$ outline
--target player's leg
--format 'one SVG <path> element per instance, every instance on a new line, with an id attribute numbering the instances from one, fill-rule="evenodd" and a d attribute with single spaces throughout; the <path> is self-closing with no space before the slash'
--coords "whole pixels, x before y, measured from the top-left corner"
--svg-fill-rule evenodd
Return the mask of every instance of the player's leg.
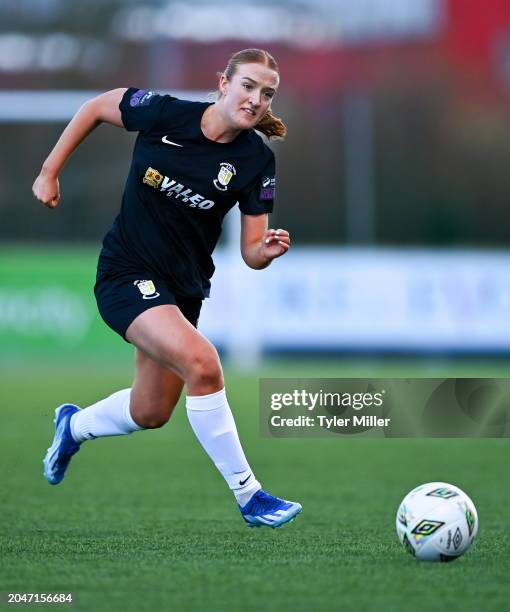
<path id="1" fill-rule="evenodd" d="M 167 306 L 161 306 L 148 310 L 135 319 L 126 332 L 127 339 L 142 351 L 164 367 L 172 370 L 185 381 L 188 389 L 186 404 L 188 418 L 197 438 L 224 478 L 235 496 L 246 522 L 251 526 L 267 525 L 277 527 L 292 519 L 302 509 L 299 504 L 279 499 L 262 491 L 260 485 L 247 461 L 239 439 L 234 419 L 226 397 L 220 360 L 216 350 L 212 344 L 189 323 L 180 312 Z"/>
<path id="2" fill-rule="evenodd" d="M 182 380 L 187 386 L 188 395 L 204 395 L 216 392 L 223 388 L 224 384 L 221 364 L 216 350 L 212 343 L 197 330 L 176 306 L 168 305 L 161 305 L 149 309 L 143 312 L 132 321 L 126 332 L 126 339 L 136 347 L 140 353 L 145 355 L 165 369 L 170 370 Z"/>
<path id="3" fill-rule="evenodd" d="M 50 484 L 57 484 L 62 481 L 71 458 L 77 452 L 84 441 L 104 437 L 126 435 L 139 430 L 160 427 L 168 421 L 181 393 L 184 384 L 182 379 L 173 372 L 157 363 L 138 349 L 136 355 L 135 377 L 133 388 L 122 389 L 82 410 L 72 404 L 64 404 L 56 410 L 55 424 L 56 428 L 54 440 L 44 459 L 44 475 Z"/>
<path id="4" fill-rule="evenodd" d="M 74 414 L 71 420 L 71 431 L 75 440 L 79 442 L 100 437 L 124 435 L 143 429 L 149 429 L 161 427 L 168 421 L 181 393 L 184 384 L 182 379 L 170 370 L 157 363 L 142 351 L 137 348 L 135 366 L 135 378 L 132 388 L 121 390 Z M 177 309 L 176 305 L 168 308 Z"/>
<path id="5" fill-rule="evenodd" d="M 137 349 L 136 358 L 135 379 L 132 389 L 120 390 L 82 410 L 70 403 L 57 408 L 55 421 L 56 429 L 54 440 L 44 459 L 44 474 L 50 484 L 58 484 L 63 478 L 71 458 L 80 448 L 81 442 L 102 437 L 126 435 L 139 430 L 160 427 L 168 421 L 183 389 L 183 381 L 173 372 L 163 367 Z"/>
<path id="6" fill-rule="evenodd" d="M 52 484 L 58 484 L 63 478 L 71 457 L 77 452 L 84 441 L 100 437 L 124 435 L 143 429 L 161 425 L 166 421 L 160 417 L 165 414 L 167 419 L 182 389 L 183 381 L 171 371 L 162 373 L 162 369 L 154 363 L 152 369 L 148 356 L 146 360 L 137 355 L 137 376 L 154 382 L 157 378 L 158 384 L 152 395 L 148 396 L 151 384 L 136 386 L 145 390 L 142 394 L 137 390 L 137 404 L 139 411 L 133 419 L 131 396 L 132 392 L 129 388 L 118 391 L 109 396 L 82 410 L 72 404 L 64 404 L 55 411 L 55 432 L 53 441 L 44 459 L 44 476 Z M 139 288 L 139 275 L 134 275 L 112 278 L 103 277 L 96 282 L 95 292 L 99 310 L 102 317 L 111 328 L 124 338 L 127 328 L 140 313 L 157 304 L 175 304 L 176 299 L 163 281 L 157 279 L 156 299 L 145 300 L 145 294 Z M 159 393 L 157 407 L 154 397 Z M 155 419 L 152 418 L 156 409 Z M 171 307 L 177 310 L 177 305 Z"/>
<path id="7" fill-rule="evenodd" d="M 182 378 L 155 361 L 141 350 L 136 348 L 136 357 L 135 378 L 132 386 L 130 400 L 130 409 L 133 420 L 141 427 L 146 429 L 159 428 L 168 422 L 179 399 L 184 385 Z"/>
<path id="8" fill-rule="evenodd" d="M 239 501 L 247 501 L 260 486 L 247 462 L 239 440 L 235 423 L 226 396 L 221 365 L 216 348 L 173 306 L 160 306 L 148 310 L 135 319 L 126 332 L 127 339 L 138 348 L 140 354 L 147 355 L 163 369 L 170 370 L 186 382 L 188 394 L 186 400 L 187 414 L 191 425 L 200 442 L 226 480 Z M 143 394 L 143 382 L 140 381 L 140 394 Z M 133 399 L 133 409 L 137 405 Z"/>

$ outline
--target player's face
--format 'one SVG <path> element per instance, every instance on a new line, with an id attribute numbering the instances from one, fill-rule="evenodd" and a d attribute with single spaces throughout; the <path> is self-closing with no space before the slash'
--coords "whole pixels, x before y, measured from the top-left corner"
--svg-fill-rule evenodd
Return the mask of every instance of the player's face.
<path id="1" fill-rule="evenodd" d="M 240 64 L 229 82 L 223 75 L 220 81 L 220 90 L 222 94 L 224 109 L 230 124 L 238 129 L 248 129 L 254 127 L 258 123 L 269 108 L 279 83 L 278 73 L 263 64 L 254 63 Z"/>

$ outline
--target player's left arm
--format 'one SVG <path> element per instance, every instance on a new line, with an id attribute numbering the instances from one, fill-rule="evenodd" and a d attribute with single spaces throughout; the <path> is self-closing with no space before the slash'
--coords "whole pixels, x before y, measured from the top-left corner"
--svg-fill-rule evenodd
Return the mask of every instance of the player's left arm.
<path id="1" fill-rule="evenodd" d="M 281 229 L 268 229 L 268 214 L 253 215 L 247 214 L 241 214 L 241 251 L 243 259 L 250 268 L 257 269 L 262 269 L 268 266 L 272 260 L 285 254 L 288 250 L 290 246 L 290 237 L 288 231 Z"/>

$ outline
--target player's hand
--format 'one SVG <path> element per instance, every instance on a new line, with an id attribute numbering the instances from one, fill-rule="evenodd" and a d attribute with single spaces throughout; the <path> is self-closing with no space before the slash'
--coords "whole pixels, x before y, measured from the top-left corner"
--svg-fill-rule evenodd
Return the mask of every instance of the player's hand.
<path id="1" fill-rule="evenodd" d="M 36 179 L 33 185 L 32 190 L 35 197 L 46 206 L 53 209 L 57 206 L 60 200 L 60 194 L 58 177 L 54 177 L 45 175 L 43 170 Z"/>
<path id="2" fill-rule="evenodd" d="M 262 255 L 269 260 L 272 260 L 285 254 L 290 247 L 290 237 L 288 231 L 281 229 L 273 230 L 275 229 L 269 229 L 265 231 L 262 241 Z"/>

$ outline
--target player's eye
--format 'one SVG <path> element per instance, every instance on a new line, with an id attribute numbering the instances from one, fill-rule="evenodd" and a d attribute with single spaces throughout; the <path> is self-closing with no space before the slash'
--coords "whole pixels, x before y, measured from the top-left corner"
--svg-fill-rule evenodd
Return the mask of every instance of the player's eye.
<path id="1" fill-rule="evenodd" d="M 252 89 L 252 85 L 248 84 L 249 83 L 244 83 L 243 86 L 245 89 L 250 90 Z"/>
<path id="2" fill-rule="evenodd" d="M 274 96 L 274 92 L 265 92 L 265 96 L 270 99 L 272 99 Z"/>

